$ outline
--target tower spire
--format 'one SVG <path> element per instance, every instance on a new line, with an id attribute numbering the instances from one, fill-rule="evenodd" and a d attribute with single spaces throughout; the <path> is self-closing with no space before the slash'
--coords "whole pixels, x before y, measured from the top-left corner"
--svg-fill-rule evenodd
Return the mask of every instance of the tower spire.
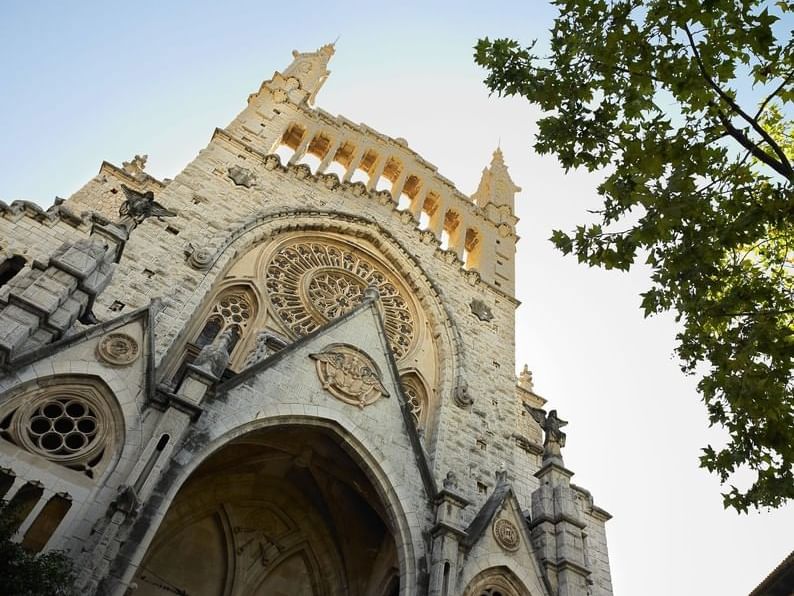
<path id="1" fill-rule="evenodd" d="M 293 50 L 293 61 L 282 74 L 285 79 L 292 77 L 298 80 L 300 89 L 307 93 L 307 102 L 312 105 L 317 93 L 331 72 L 327 68 L 328 63 L 335 52 L 335 41 L 324 45 L 314 52 L 301 52 Z"/>
<path id="2" fill-rule="evenodd" d="M 472 200 L 482 208 L 491 203 L 497 206 L 507 205 L 512 213 L 514 209 L 514 195 L 522 190 L 514 183 L 509 174 L 499 142 L 499 145 L 493 153 L 490 165 L 484 169 L 477 191 L 472 196 Z"/>

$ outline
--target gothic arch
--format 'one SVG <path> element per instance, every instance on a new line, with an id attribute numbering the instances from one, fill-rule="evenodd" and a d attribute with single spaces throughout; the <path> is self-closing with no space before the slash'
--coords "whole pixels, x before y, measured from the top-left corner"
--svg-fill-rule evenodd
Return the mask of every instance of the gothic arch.
<path id="1" fill-rule="evenodd" d="M 264 314 L 262 306 L 264 298 L 261 288 L 249 280 L 222 280 L 207 297 L 189 327 L 186 335 L 187 341 L 199 349 L 212 341 L 226 328 L 232 326 L 239 330 L 230 355 L 230 364 L 237 367 L 243 363 L 246 354 L 254 344 L 256 329 L 261 326 Z M 235 304 L 229 305 L 235 312 L 223 310 L 223 301 L 231 299 Z M 217 322 L 209 333 L 208 330 L 214 322 Z"/>
<path id="2" fill-rule="evenodd" d="M 502 566 L 498 567 L 494 567 L 484 570 L 471 580 L 464 591 L 462 596 L 531 596 L 529 591 L 512 571 L 506 567 Z"/>
<path id="3" fill-rule="evenodd" d="M 359 436 L 341 420 L 322 417 L 322 410 L 319 417 L 296 415 L 271 416 L 249 422 L 222 433 L 196 452 L 188 452 L 181 456 L 177 453 L 172 459 L 172 470 L 165 470 L 159 486 L 155 490 L 163 493 L 163 499 L 147 506 L 152 510 L 145 509 L 142 516 L 144 527 L 131 529 L 133 533 L 143 535 L 137 545 L 129 544 L 133 551 L 120 553 L 122 560 L 130 559 L 132 566 L 122 562 L 125 575 L 122 579 L 128 583 L 149 551 L 167 513 L 175 503 L 182 490 L 206 462 L 211 462 L 214 455 L 262 433 L 279 432 L 289 429 L 306 429 L 310 432 L 320 432 L 330 436 L 347 455 L 370 484 L 377 497 L 379 510 L 385 517 L 385 522 L 393 541 L 396 558 L 395 566 L 399 572 L 400 595 L 406 596 L 414 594 L 417 583 L 417 574 L 415 546 L 422 544 L 422 537 L 417 534 L 419 525 L 417 520 L 410 522 L 401 504 L 407 500 L 401 493 L 401 479 L 394 476 L 394 472 L 383 467 L 370 446 L 365 445 L 366 437 Z M 183 444 L 190 446 L 195 439 L 188 434 Z M 189 462 L 183 466 L 175 463 L 189 456 Z M 195 431 L 199 434 L 207 435 L 205 431 Z M 423 515 L 418 511 L 413 515 Z M 260 463 L 259 469 L 265 469 Z"/>
<path id="4" fill-rule="evenodd" d="M 4 441 L 47 461 L 90 479 L 98 485 L 100 479 L 110 474 L 120 457 L 125 441 L 125 423 L 123 413 L 114 393 L 102 379 L 96 376 L 71 374 L 50 376 L 21 384 L 0 397 L 0 436 Z"/>
<path id="5" fill-rule="evenodd" d="M 410 290 L 418 297 L 429 324 L 428 332 L 435 340 L 437 358 L 435 387 L 439 396 L 450 395 L 463 375 L 460 367 L 463 360 L 463 343 L 454 319 L 440 297 L 441 292 L 416 259 L 394 236 L 372 219 L 343 211 L 313 211 L 295 209 L 262 211 L 235 230 L 208 241 L 207 246 L 219 246 L 208 260 L 206 273 L 196 289 L 193 296 L 171 324 L 181 331 L 164 358 L 161 375 L 166 376 L 175 374 L 185 345 L 196 328 L 196 312 L 202 312 L 209 300 L 222 285 L 226 277 L 241 257 L 274 240 L 279 235 L 298 231 L 306 233 L 317 232 L 332 233 L 364 240 L 376 249 L 393 267 Z M 414 230 L 420 243 L 420 230 Z M 250 349 L 254 346 L 247 342 L 244 347 Z M 163 335 L 169 335 L 170 329 L 164 329 Z"/>

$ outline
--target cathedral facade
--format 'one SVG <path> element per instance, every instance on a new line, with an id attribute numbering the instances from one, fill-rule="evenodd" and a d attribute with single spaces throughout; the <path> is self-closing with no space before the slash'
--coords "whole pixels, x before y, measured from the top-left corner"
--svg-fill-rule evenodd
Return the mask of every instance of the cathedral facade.
<path id="1" fill-rule="evenodd" d="M 85 187 L 46 210 L 24 200 L 0 205 L 0 495 L 12 505 L 18 540 L 30 551 L 63 550 L 75 563 L 77 588 L 87 594 L 329 596 L 606 596 L 612 593 L 605 533 L 606 514 L 586 490 L 574 484 L 562 458 L 565 424 L 534 390 L 530 372 L 515 373 L 516 187 L 497 149 L 474 195 L 467 197 L 401 140 L 314 107 L 335 48 L 329 44 L 312 53 L 293 52 L 293 63 L 264 83 L 229 126 L 215 130 L 209 143 L 174 180 L 158 180 L 145 172 L 145 156 L 117 166 L 105 162 Z"/>

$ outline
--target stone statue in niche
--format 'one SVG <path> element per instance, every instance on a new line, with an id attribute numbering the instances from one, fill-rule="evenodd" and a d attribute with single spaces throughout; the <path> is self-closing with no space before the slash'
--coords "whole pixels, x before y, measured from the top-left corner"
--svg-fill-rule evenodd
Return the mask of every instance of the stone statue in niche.
<path id="1" fill-rule="evenodd" d="M 381 397 L 390 397 L 381 380 L 381 375 L 374 362 L 366 355 L 351 346 L 341 345 L 328 346 L 323 352 L 310 354 L 311 359 L 315 360 L 318 376 L 324 388 L 341 401 L 363 408 L 375 402 Z"/>
<path id="2" fill-rule="evenodd" d="M 479 299 L 473 299 L 470 304 L 470 308 L 472 313 L 481 321 L 488 322 L 492 320 L 494 316 L 491 310 L 485 302 Z"/>
<path id="3" fill-rule="evenodd" d="M 194 360 L 193 366 L 202 370 L 210 374 L 217 379 L 220 379 L 229 362 L 230 354 L 230 346 L 236 332 L 234 326 L 229 326 L 221 332 L 217 339 L 212 343 L 204 346 Z"/>
<path id="4" fill-rule="evenodd" d="M 568 422 L 558 418 L 556 410 L 551 410 L 547 415 L 545 411 L 541 409 L 532 407 L 527 405 L 526 408 L 544 431 L 545 435 L 544 444 L 544 458 L 552 456 L 562 457 L 560 449 L 565 446 L 566 434 L 560 430 L 569 423 Z"/>
<path id="5" fill-rule="evenodd" d="M 256 175 L 248 169 L 235 165 L 228 168 L 228 174 L 230 179 L 238 186 L 243 186 L 246 188 L 250 188 L 254 186 L 256 182 Z"/>
<path id="6" fill-rule="evenodd" d="M 167 209 L 163 206 L 154 200 L 154 195 L 152 191 L 141 193 L 130 188 L 122 184 L 121 187 L 125 195 L 125 199 L 119 209 L 119 214 L 121 218 L 119 224 L 125 228 L 128 233 L 149 217 L 155 217 L 159 219 L 166 217 L 175 217 L 176 213 Z"/>

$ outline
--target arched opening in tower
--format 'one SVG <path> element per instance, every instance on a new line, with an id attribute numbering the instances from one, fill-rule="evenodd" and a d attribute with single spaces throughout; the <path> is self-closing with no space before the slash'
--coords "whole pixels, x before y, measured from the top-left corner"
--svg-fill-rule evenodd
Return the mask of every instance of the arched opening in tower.
<path id="1" fill-rule="evenodd" d="M 135 577 L 136 595 L 184 594 L 214 596 L 235 594 L 309 596 L 396 596 L 399 591 L 399 570 L 396 542 L 383 501 L 371 481 L 330 429 L 292 426 L 256 431 L 234 440 L 213 454 L 194 471 L 177 494 L 155 536 Z"/>

